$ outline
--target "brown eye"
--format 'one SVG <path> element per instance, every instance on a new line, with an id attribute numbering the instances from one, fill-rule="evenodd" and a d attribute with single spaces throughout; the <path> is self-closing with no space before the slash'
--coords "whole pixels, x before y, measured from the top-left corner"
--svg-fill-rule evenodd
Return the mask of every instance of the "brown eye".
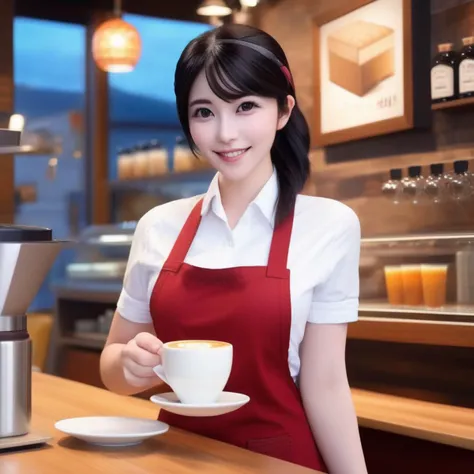
<path id="1" fill-rule="evenodd" d="M 242 103 L 240 107 L 241 111 L 246 112 L 250 111 L 258 105 L 253 102 L 247 101 L 249 102 L 246 102 Z"/>
<path id="2" fill-rule="evenodd" d="M 193 115 L 195 117 L 207 118 L 211 116 L 212 114 L 212 113 L 209 109 L 205 108 L 198 108 Z"/>

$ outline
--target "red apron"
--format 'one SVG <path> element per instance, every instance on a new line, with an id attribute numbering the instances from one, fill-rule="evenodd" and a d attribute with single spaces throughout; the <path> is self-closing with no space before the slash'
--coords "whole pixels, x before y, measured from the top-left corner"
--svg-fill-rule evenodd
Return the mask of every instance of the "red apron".
<path id="1" fill-rule="evenodd" d="M 246 394 L 250 397 L 250 402 L 237 411 L 217 417 L 185 417 L 160 410 L 159 419 L 169 425 L 320 471 L 327 471 L 316 445 L 304 409 L 299 392 L 290 374 L 288 360 L 291 320 L 290 272 L 286 267 L 293 222 L 293 215 L 274 230 L 267 266 L 256 266 L 216 269 L 199 268 L 183 263 L 198 229 L 201 219 L 202 200 L 199 200 L 186 221 L 163 268 L 152 292 L 150 309 L 156 334 L 164 342 L 187 339 L 225 340 L 233 345 L 234 359 L 231 374 L 225 390 Z"/>

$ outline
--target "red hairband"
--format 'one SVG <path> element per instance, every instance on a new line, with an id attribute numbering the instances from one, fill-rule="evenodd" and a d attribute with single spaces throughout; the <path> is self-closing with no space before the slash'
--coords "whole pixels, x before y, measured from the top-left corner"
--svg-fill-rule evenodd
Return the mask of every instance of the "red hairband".
<path id="1" fill-rule="evenodd" d="M 280 68 L 283 73 L 292 87 L 294 88 L 294 86 L 291 74 L 288 68 L 284 65 L 283 64 Z"/>
<path id="2" fill-rule="evenodd" d="M 290 85 L 294 90 L 294 85 L 291 73 L 287 67 L 276 57 L 274 53 L 263 47 L 254 43 L 237 39 L 219 39 L 218 42 L 223 43 L 232 43 L 242 45 L 250 48 L 260 53 L 277 64 L 287 80 Z"/>

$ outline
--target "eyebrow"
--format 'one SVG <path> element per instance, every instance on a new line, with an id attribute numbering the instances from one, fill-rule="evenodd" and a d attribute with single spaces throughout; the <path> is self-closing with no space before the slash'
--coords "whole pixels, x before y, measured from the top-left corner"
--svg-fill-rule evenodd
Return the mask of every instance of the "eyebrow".
<path id="1" fill-rule="evenodd" d="M 197 100 L 193 100 L 189 105 L 189 107 L 192 107 L 196 105 L 212 105 L 212 101 L 211 101 L 207 99 L 195 99 Z"/>

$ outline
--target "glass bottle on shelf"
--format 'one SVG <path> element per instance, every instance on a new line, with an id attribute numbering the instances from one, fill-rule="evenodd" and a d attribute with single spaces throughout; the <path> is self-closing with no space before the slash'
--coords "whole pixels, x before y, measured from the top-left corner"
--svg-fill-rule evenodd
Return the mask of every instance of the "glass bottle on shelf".
<path id="1" fill-rule="evenodd" d="M 405 199 L 410 201 L 414 204 L 419 204 L 422 202 L 424 194 L 424 179 L 421 173 L 422 169 L 421 166 L 412 166 L 408 168 L 408 177 L 402 180 L 402 194 Z"/>
<path id="2" fill-rule="evenodd" d="M 459 84 L 459 98 L 474 97 L 474 36 L 473 36 L 463 38 L 463 47 L 460 53 L 458 70 Z"/>
<path id="3" fill-rule="evenodd" d="M 117 174 L 119 180 L 126 180 L 132 178 L 133 174 L 131 150 L 128 148 L 118 148 L 117 167 Z"/>
<path id="4" fill-rule="evenodd" d="M 451 198 L 455 201 L 464 201 L 470 198 L 471 194 L 471 182 L 468 170 L 468 160 L 460 160 L 454 162 L 454 173 L 452 178 L 449 183 L 449 190 Z"/>
<path id="5" fill-rule="evenodd" d="M 438 54 L 434 57 L 431 70 L 431 95 L 432 103 L 437 103 L 452 100 L 457 97 L 457 87 L 458 83 L 457 76 L 457 55 L 453 50 L 453 43 L 444 43 L 438 45 Z"/>
<path id="6" fill-rule="evenodd" d="M 173 170 L 176 172 L 185 172 L 193 170 L 194 160 L 194 156 L 191 151 L 185 138 L 180 136 L 176 138 L 174 150 L 173 165 Z"/>
<path id="7" fill-rule="evenodd" d="M 402 169 L 390 169 L 390 179 L 382 184 L 382 194 L 396 204 L 400 202 L 401 198 L 402 186 Z"/>
<path id="8" fill-rule="evenodd" d="M 149 174 L 152 176 L 160 176 L 166 174 L 168 171 L 168 154 L 166 149 L 159 140 L 152 140 L 150 144 L 150 158 L 149 165 L 150 169 Z"/>
<path id="9" fill-rule="evenodd" d="M 445 190 L 444 173 L 444 165 L 441 163 L 434 164 L 430 165 L 430 175 L 426 178 L 425 183 L 424 190 L 426 197 L 436 204 L 442 202 L 444 199 Z"/>
<path id="10" fill-rule="evenodd" d="M 133 165 L 134 171 L 134 178 L 140 179 L 146 177 L 148 174 L 148 156 L 147 152 L 146 143 L 140 143 L 134 147 L 134 155 L 133 153 L 134 161 Z"/>

